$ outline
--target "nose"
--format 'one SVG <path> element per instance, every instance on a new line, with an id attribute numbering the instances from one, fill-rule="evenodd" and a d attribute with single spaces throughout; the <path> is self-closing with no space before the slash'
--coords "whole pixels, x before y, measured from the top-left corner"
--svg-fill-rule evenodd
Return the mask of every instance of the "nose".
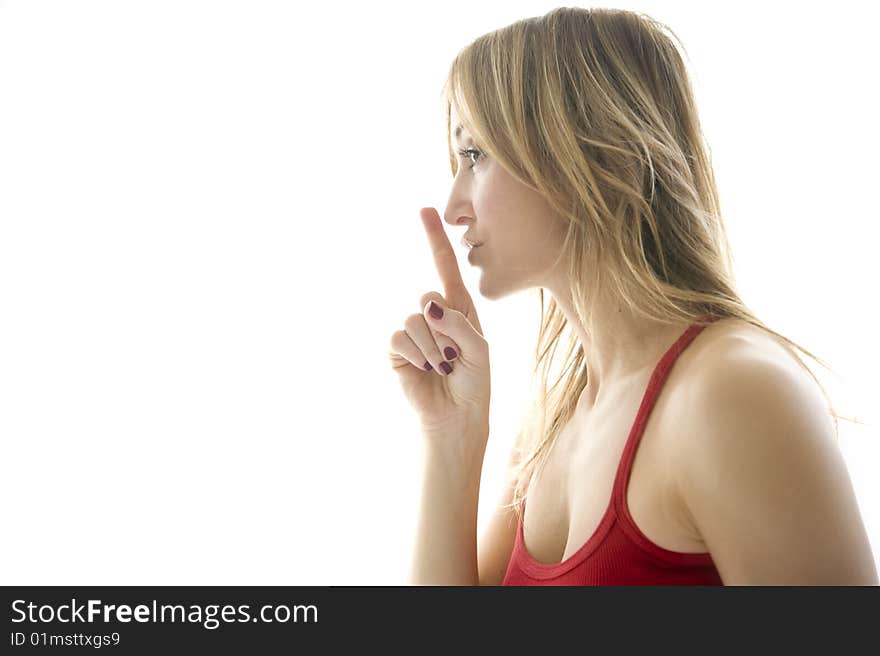
<path id="1" fill-rule="evenodd" d="M 443 216 L 443 220 L 449 225 L 454 226 L 465 224 L 469 221 L 473 221 L 474 212 L 471 202 L 471 193 L 470 186 L 462 173 L 462 168 L 459 166 L 453 178 L 448 200 Z"/>
<path id="2" fill-rule="evenodd" d="M 455 211 L 451 211 L 448 207 L 444 215 L 444 221 L 448 224 L 452 226 L 466 225 L 470 222 L 473 222 L 473 218 L 467 215 L 460 215 Z"/>
<path id="3" fill-rule="evenodd" d="M 454 185 L 447 206 L 444 212 L 443 218 L 446 223 L 452 226 L 466 225 L 470 222 L 473 222 L 473 209 L 469 201 L 456 193 Z"/>

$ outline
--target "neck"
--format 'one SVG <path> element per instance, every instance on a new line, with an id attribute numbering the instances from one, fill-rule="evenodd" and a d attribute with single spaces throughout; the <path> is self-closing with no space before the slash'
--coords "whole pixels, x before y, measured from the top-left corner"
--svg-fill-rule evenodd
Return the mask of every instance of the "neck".
<path id="1" fill-rule="evenodd" d="M 635 377 L 653 369 L 664 353 L 685 330 L 688 324 L 682 322 L 671 324 L 649 319 L 632 313 L 622 303 L 603 303 L 592 308 L 593 333 L 589 333 L 586 326 L 578 319 L 570 295 L 553 293 L 553 296 L 580 342 L 585 354 L 589 380 L 579 402 L 579 406 L 593 407 L 616 388 Z"/>

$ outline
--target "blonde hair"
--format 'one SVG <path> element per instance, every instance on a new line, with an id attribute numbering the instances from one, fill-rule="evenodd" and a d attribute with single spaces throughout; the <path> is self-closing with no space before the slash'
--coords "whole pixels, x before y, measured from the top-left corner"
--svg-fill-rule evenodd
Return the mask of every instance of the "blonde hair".
<path id="1" fill-rule="evenodd" d="M 680 42 L 672 30 L 646 15 L 622 10 L 562 8 L 511 24 L 477 38 L 455 56 L 444 87 L 450 164 L 454 177 L 459 165 L 449 126 L 452 105 L 476 142 L 523 184 L 540 193 L 568 226 L 557 264 L 564 260 L 576 312 L 590 335 L 593 331 L 589 307 L 596 294 L 609 294 L 637 314 L 663 322 L 705 323 L 705 316 L 741 319 L 775 337 L 813 378 L 828 401 L 837 436 L 839 415 L 817 377 L 793 349 L 797 349 L 830 370 L 826 363 L 796 343 L 766 326 L 745 304 L 735 289 L 733 263 L 710 158 L 704 141 L 689 77 L 683 60 L 666 30 Z M 541 319 L 535 354 L 535 377 L 541 367 L 540 387 L 516 439 L 514 507 L 520 520 L 526 488 L 536 466 L 543 465 L 552 443 L 570 419 L 589 378 L 583 350 L 552 296 L 545 307 L 544 290 L 539 288 Z M 548 389 L 548 376 L 563 333 L 567 331 L 567 352 L 555 381 Z"/>

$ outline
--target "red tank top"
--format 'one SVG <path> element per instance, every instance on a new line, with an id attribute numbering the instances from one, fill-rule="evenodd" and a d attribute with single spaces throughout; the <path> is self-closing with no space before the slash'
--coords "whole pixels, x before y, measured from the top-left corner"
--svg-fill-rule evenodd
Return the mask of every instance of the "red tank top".
<path id="1" fill-rule="evenodd" d="M 522 521 L 518 523 L 514 547 L 502 585 L 514 586 L 537 585 L 575 586 L 588 585 L 702 585 L 724 585 L 709 553 L 687 553 L 667 550 L 650 541 L 635 524 L 626 503 L 626 491 L 633 459 L 648 418 L 670 370 L 678 356 L 705 327 L 698 321 L 691 325 L 665 353 L 653 371 L 617 468 L 609 504 L 595 532 L 578 551 L 560 563 L 547 564 L 534 560 L 524 548 Z M 719 317 L 707 316 L 702 319 L 709 324 Z"/>

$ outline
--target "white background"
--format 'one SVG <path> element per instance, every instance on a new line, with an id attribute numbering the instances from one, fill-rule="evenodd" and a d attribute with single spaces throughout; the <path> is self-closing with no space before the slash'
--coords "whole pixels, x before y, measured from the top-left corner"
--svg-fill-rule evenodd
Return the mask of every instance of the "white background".
<path id="1" fill-rule="evenodd" d="M 441 290 L 418 215 L 420 206 L 446 207 L 450 183 L 440 91 L 449 63 L 457 51 L 478 35 L 558 6 L 548 2 L 339 3 L 158 1 L 52 2 L 0 1 L 0 441 L 0 582 L 7 584 L 182 584 L 397 585 L 406 580 L 421 480 L 418 425 L 387 362 L 388 341 L 427 290 Z M 840 411 L 867 423 L 841 422 L 841 442 L 874 552 L 880 560 L 876 315 L 878 268 L 876 37 L 866 3 L 605 3 L 647 13 L 671 26 L 685 44 L 705 133 L 710 144 L 743 296 L 764 321 L 830 362 L 839 376 L 824 379 Z M 534 291 L 489 303 L 475 291 L 479 270 L 470 267 L 458 242 L 463 230 L 447 227 L 492 348 L 493 404 L 478 523 L 481 531 L 499 492 L 501 470 L 525 409 L 539 310 Z"/>

